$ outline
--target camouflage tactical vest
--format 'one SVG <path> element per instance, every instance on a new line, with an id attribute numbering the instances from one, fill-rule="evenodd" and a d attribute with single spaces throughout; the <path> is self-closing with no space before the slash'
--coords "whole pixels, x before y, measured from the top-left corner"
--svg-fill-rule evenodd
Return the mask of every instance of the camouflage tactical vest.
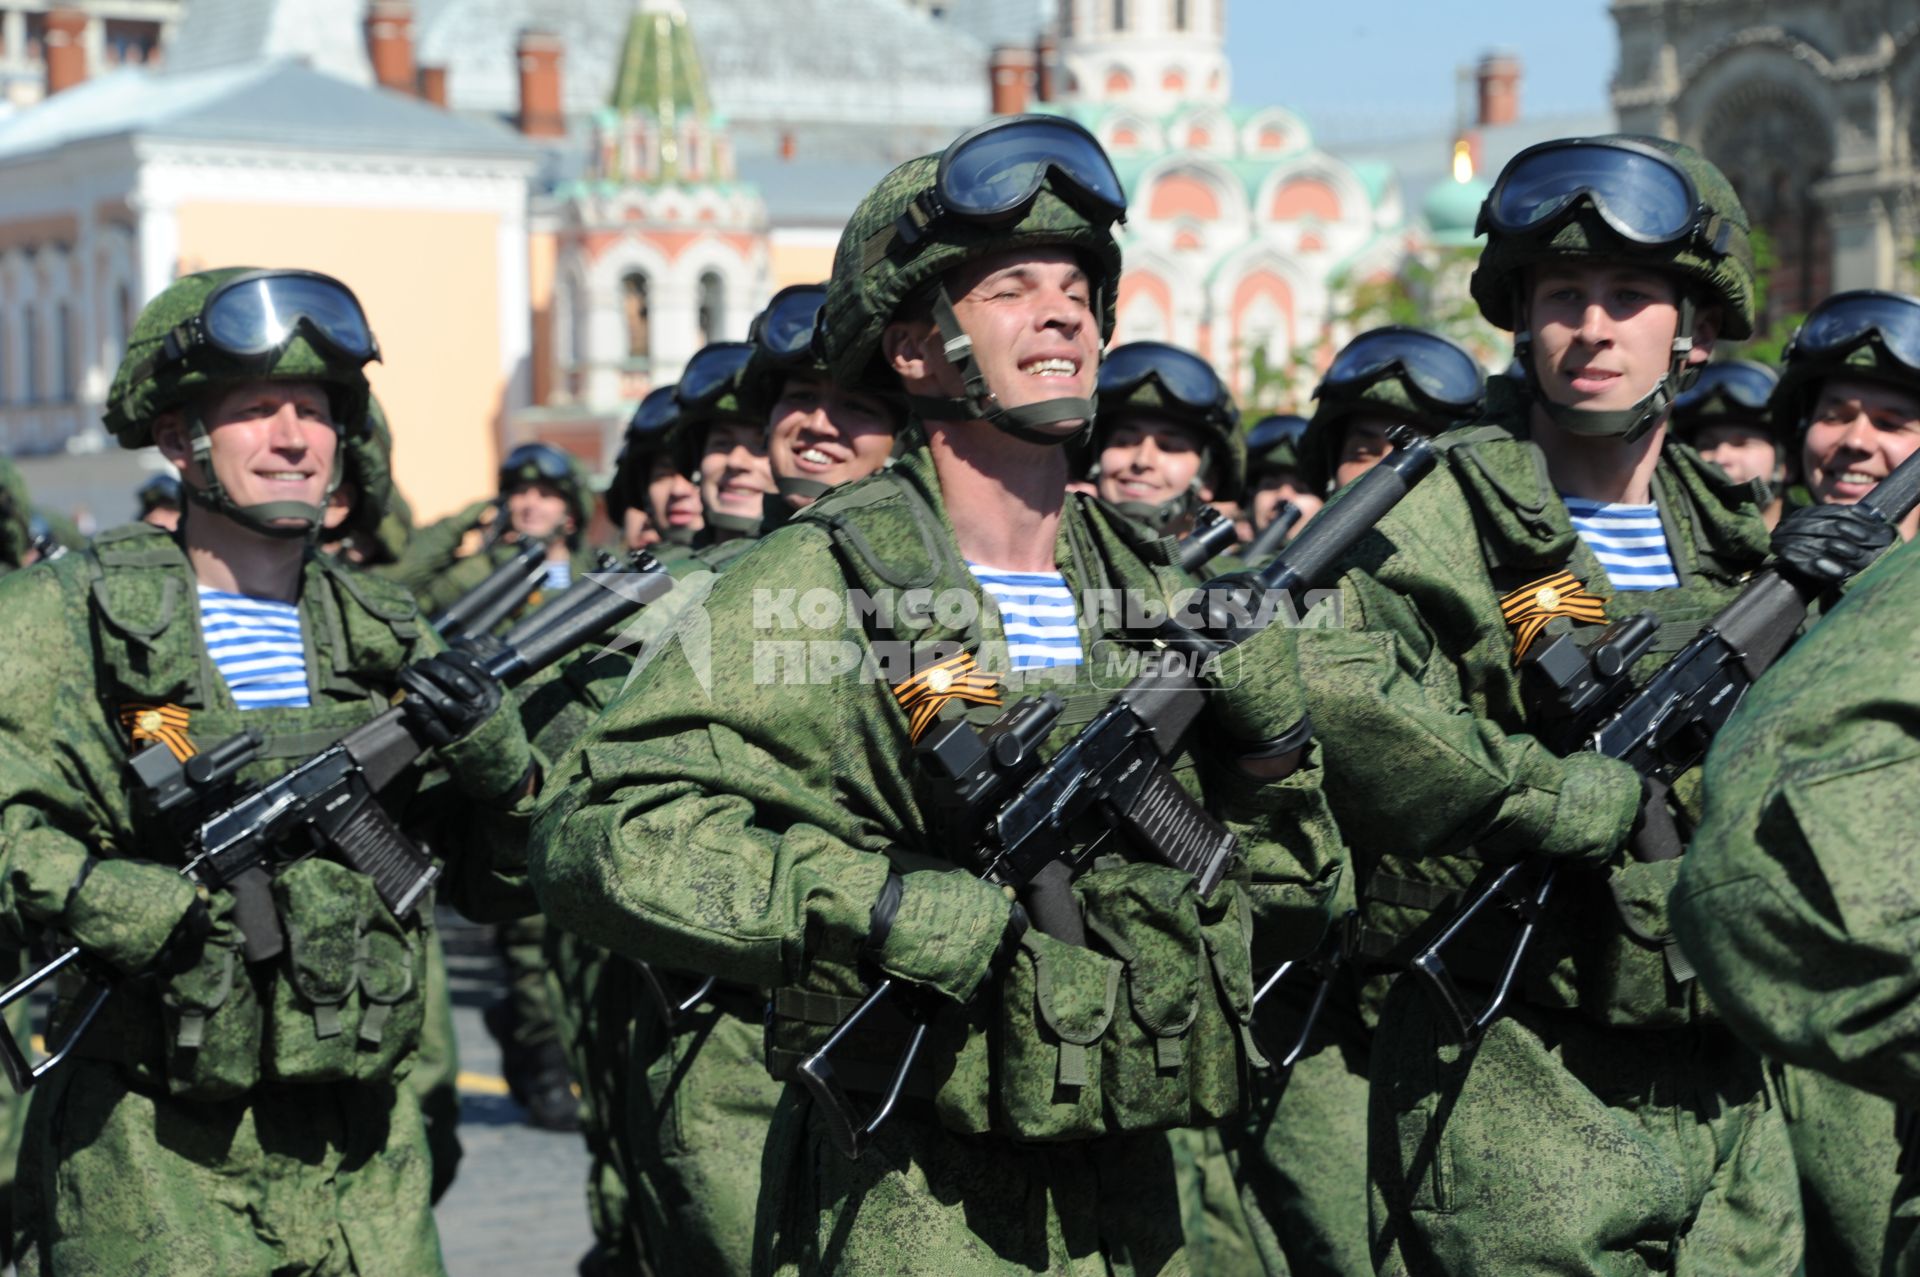
<path id="1" fill-rule="evenodd" d="M 1560 599 L 1585 595 L 1598 602 L 1606 619 L 1589 623 L 1558 616 L 1548 622 L 1534 643 L 1569 631 L 1584 646 L 1611 624 L 1651 610 L 1662 619 L 1652 650 L 1633 670 L 1637 683 L 1650 677 L 1732 598 L 1766 552 L 1765 532 L 1756 515 L 1751 485 L 1734 485 L 1685 446 L 1668 443 L 1652 481 L 1679 588 L 1616 592 L 1552 487 L 1542 452 L 1502 421 L 1442 436 L 1446 465 L 1428 486 L 1450 485 L 1465 505 L 1480 542 L 1480 577 L 1439 581 L 1418 563 L 1387 562 L 1376 575 L 1382 586 L 1409 595 L 1453 661 L 1462 698 L 1475 714 L 1515 734 L 1532 731 L 1515 659 L 1520 609 L 1501 605 L 1549 589 Z M 1679 864 L 1628 862 L 1605 869 L 1565 870 L 1522 977 L 1521 996 L 1539 1006 L 1580 1009 L 1601 1024 L 1660 1028 L 1687 1023 L 1704 1009 L 1667 928 L 1666 899 Z M 1391 971 L 1401 969 L 1453 914 L 1486 865 L 1473 856 L 1386 857 L 1374 866 L 1358 865 L 1364 925 L 1358 938 L 1363 962 Z M 1448 965 L 1462 980 L 1491 984 L 1515 935 L 1511 915 L 1496 909 L 1455 943 Z M 1699 811 L 1698 770 L 1675 785 L 1675 804 L 1683 833 Z M 1368 1003 L 1375 1011 L 1386 982 L 1373 981 Z"/>
<path id="2" fill-rule="evenodd" d="M 290 1083 L 385 1079 L 412 1050 L 420 1032 L 429 904 L 405 924 L 392 918 L 366 875 L 314 856 L 279 873 L 272 890 L 288 943 L 282 955 L 249 967 L 239 949 L 213 945 L 197 968 L 162 982 L 150 977 L 126 982 L 82 1041 L 78 1053 L 117 1061 L 136 1078 L 185 1098 L 208 1099 L 237 1095 L 260 1082 Z M 129 754 L 151 743 L 150 716 L 161 712 L 178 727 L 161 735 L 177 753 L 200 749 L 249 728 L 266 734 L 265 748 L 237 779 L 247 784 L 271 780 L 387 709 L 394 674 L 413 657 L 423 627 L 411 598 L 398 587 L 309 554 L 299 602 L 312 707 L 239 711 L 205 646 L 193 573 L 179 544 L 167 533 L 137 523 L 101 535 L 87 555 L 87 606 L 96 655 L 96 687 L 110 720 L 121 724 Z M 165 864 L 184 863 L 177 831 L 137 814 L 132 856 Z"/>
<path id="3" fill-rule="evenodd" d="M 909 1094 L 931 1099 L 937 1119 L 949 1129 L 1033 1140 L 1083 1139 L 1113 1132 L 1216 1122 L 1240 1110 L 1248 1062 L 1260 1060 L 1250 1037 L 1252 921 L 1247 896 L 1233 876 L 1207 900 L 1199 900 L 1191 877 L 1140 855 L 1113 854 L 1097 859 L 1073 886 L 1090 938 L 1086 948 L 1040 942 L 1032 933 L 1004 976 L 965 1007 L 931 1007 L 930 1064 L 909 1082 Z M 1003 632 L 998 614 L 960 557 L 924 450 L 890 469 L 832 492 L 795 518 L 827 530 L 849 586 L 873 598 L 923 590 L 930 599 L 971 597 L 975 605 L 916 629 L 867 620 L 869 642 L 897 664 L 895 684 L 911 669 L 965 652 L 990 669 Z M 1091 498 L 1072 497 L 1062 520 L 1063 574 L 1082 600 L 1089 590 L 1134 590 L 1164 600 L 1182 587 L 1169 540 L 1149 537 Z M 1130 636 L 1083 607 L 1080 637 L 1089 662 L 1075 669 L 1003 673 L 1000 707 L 947 701 L 935 722 L 959 716 L 988 723 L 1026 692 L 1051 689 L 1067 704 L 1047 744 L 1056 750 L 1105 705 L 1117 685 L 1095 686 L 1090 674 L 1095 649 Z M 862 985 L 852 970 L 821 966 L 803 987 L 776 990 L 769 1025 L 769 1068 L 782 1078 L 859 1002 Z M 865 1058 L 836 1060 L 837 1071 L 858 1089 L 878 1090 L 904 1041 L 905 1023 L 897 1019 L 864 1041 Z M 892 736 L 872 746 L 893 754 L 921 812 L 932 810 L 927 779 L 914 763 L 909 715 L 900 709 Z M 889 849 L 897 871 L 968 865 L 967 848 L 941 845 L 937 832 L 928 845 Z M 1175 774 L 1196 789 L 1192 762 L 1182 756 Z"/>

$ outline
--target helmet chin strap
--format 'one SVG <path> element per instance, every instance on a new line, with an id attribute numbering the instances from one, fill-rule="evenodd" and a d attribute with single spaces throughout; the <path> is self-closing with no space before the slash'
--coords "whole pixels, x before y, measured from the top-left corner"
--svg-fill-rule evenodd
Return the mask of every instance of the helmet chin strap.
<path id="1" fill-rule="evenodd" d="M 831 490 L 833 486 L 818 480 L 799 476 L 786 476 L 775 473 L 774 482 L 779 495 L 788 498 L 802 498 L 810 501 L 818 499 Z"/>
<path id="2" fill-rule="evenodd" d="M 317 541 L 324 528 L 325 505 L 290 500 L 272 501 L 243 506 L 234 501 L 217 476 L 213 465 L 210 433 L 197 410 L 190 409 L 185 413 L 192 455 L 205 481 L 204 488 L 184 481 L 182 487 L 188 502 L 227 518 L 261 535 L 277 539 Z M 324 498 L 331 498 L 344 477 L 344 448 L 337 449 Z M 283 524 L 280 520 L 300 520 L 297 524 Z"/>
<path id="3" fill-rule="evenodd" d="M 707 509 L 704 516 L 706 526 L 748 537 L 754 537 L 759 534 L 764 522 L 764 514 L 748 516 Z"/>
<path id="4" fill-rule="evenodd" d="M 1026 442 L 1053 447 L 1084 439 L 1091 433 L 1098 397 L 1061 397 L 1010 408 L 1001 405 L 973 354 L 973 342 L 961 326 L 943 283 L 936 286 L 932 315 L 942 339 L 945 358 L 964 379 L 967 393 L 962 397 L 942 397 L 907 394 L 907 404 L 920 416 L 937 420 L 985 420 L 1007 434 Z M 1082 423 L 1077 430 L 1063 433 L 1042 428 L 1077 419 Z"/>
<path id="5" fill-rule="evenodd" d="M 1637 441 L 1665 419 L 1676 399 L 1697 379 L 1697 369 L 1690 363 L 1697 306 L 1691 297 L 1683 294 L 1677 306 L 1678 318 L 1667 370 L 1659 382 L 1643 397 L 1627 408 L 1611 410 L 1586 409 L 1554 401 L 1546 392 L 1533 359 L 1529 316 L 1517 297 L 1515 311 L 1527 326 L 1515 333 L 1514 356 L 1522 368 L 1533 400 L 1556 424 L 1570 433 L 1587 437 L 1617 437 L 1628 443 Z"/>

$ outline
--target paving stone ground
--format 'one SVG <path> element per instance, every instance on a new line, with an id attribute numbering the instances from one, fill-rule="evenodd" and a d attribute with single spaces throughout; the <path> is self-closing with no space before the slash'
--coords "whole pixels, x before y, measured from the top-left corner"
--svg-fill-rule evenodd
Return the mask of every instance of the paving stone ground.
<path id="1" fill-rule="evenodd" d="M 457 919 L 443 913 L 462 1071 L 464 1075 L 460 1136 L 465 1152 L 454 1184 L 436 1209 L 449 1277 L 568 1277 L 592 1242 L 583 1191 L 588 1159 L 579 1135 L 545 1132 L 526 1125 L 520 1108 L 501 1090 L 498 1052 L 480 1020 L 485 1006 L 500 995 L 501 975 L 484 929 L 460 926 Z"/>

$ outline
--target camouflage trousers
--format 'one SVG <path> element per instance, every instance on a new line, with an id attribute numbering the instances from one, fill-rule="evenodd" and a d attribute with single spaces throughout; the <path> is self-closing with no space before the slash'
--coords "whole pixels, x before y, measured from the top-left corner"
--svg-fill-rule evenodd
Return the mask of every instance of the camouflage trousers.
<path id="1" fill-rule="evenodd" d="M 422 991 L 425 1004 L 420 1044 L 405 1078 L 406 1089 L 416 1096 L 421 1106 L 432 1162 L 431 1200 L 437 1203 L 454 1181 L 463 1152 L 459 1137 L 458 1054 L 445 952 L 437 927 L 427 937 L 427 969 Z"/>
<path id="2" fill-rule="evenodd" d="M 1221 1127 L 1179 1128 L 1167 1132 L 1172 1155 L 1189 1267 L 1197 1273 L 1275 1273 L 1266 1261 L 1245 1201 Z"/>
<path id="3" fill-rule="evenodd" d="M 957 1276 L 1044 1273 L 1078 1276 L 1171 1277 L 1192 1271 L 1184 1248 L 1180 1197 L 1169 1139 L 1159 1132 L 1045 1145 L 952 1133 L 938 1126 L 922 1103 L 911 1103 L 884 1125 L 860 1160 L 849 1161 L 832 1148 L 812 1104 L 796 1087 L 783 1094 L 767 1143 L 754 1271 L 762 1277 L 832 1273 L 847 1277 L 926 1272 Z"/>
<path id="4" fill-rule="evenodd" d="M 1802 1068 L 1774 1065 L 1773 1070 L 1801 1183 L 1807 1230 L 1806 1277 L 1879 1277 L 1889 1257 L 1897 1254 L 1913 1228 L 1913 1219 L 1895 1212 L 1913 1186 L 1901 1186 L 1896 1106 L 1890 1101 Z"/>
<path id="5" fill-rule="evenodd" d="M 722 1277 L 749 1272 L 767 1133 L 783 1086 L 768 1075 L 764 1061 L 764 1026 L 752 1006 L 730 1004 L 751 994 L 722 994 L 726 1009 L 707 1003 L 677 1017 L 671 1029 L 650 997 L 637 1015 L 626 1107 L 626 1149 L 632 1165 L 627 1187 L 630 1211 L 655 1277 Z"/>
<path id="6" fill-rule="evenodd" d="M 375 1277 L 388 1274 L 431 1277 L 444 1272 L 429 1196 L 431 1169 L 419 1105 L 410 1090 L 387 1083 L 260 1087 L 239 1100 L 201 1103 L 182 1102 L 131 1088 L 116 1064 L 83 1059 L 64 1067 L 33 1092 L 18 1187 L 22 1277 L 204 1277 L 208 1274 L 274 1274 L 278 1277 Z"/>
<path id="7" fill-rule="evenodd" d="M 1367 1072 L 1373 1034 L 1362 1018 L 1357 987 L 1344 975 L 1332 988 L 1303 1055 L 1289 1070 L 1254 1072 L 1251 1112 L 1242 1124 L 1225 1128 L 1226 1146 L 1262 1269 L 1270 1277 L 1372 1277 L 1367 1218 Z M 1311 989 L 1281 989 L 1260 1006 L 1262 1050 L 1279 1060 L 1299 1036 Z"/>
<path id="8" fill-rule="evenodd" d="M 496 942 L 505 971 L 507 1002 L 513 1039 L 519 1044 L 529 1046 L 552 1041 L 560 1031 L 549 981 L 546 936 L 549 929 L 544 914 L 534 914 L 497 925 Z"/>
<path id="9" fill-rule="evenodd" d="M 1634 1031 L 1599 1027 L 1577 1014 L 1518 1005 L 1471 1050 L 1449 1041 L 1430 997 L 1404 977 L 1388 996 L 1373 1046 L 1369 1119 L 1370 1229 L 1378 1271 L 1384 1274 L 1528 1273 L 1599 1274 L 1790 1274 L 1798 1271 L 1804 1238 L 1799 1189 L 1784 1121 L 1760 1060 L 1717 1025 Z"/>
<path id="10" fill-rule="evenodd" d="M 589 1156 L 587 1187 L 588 1212 L 605 1272 L 626 1275 L 643 1273 L 639 1240 L 630 1213 L 627 1191 L 630 1161 L 626 1151 L 626 1102 L 636 1021 L 655 1012 L 642 997 L 631 963 L 556 927 L 548 927 L 546 945 L 554 987 L 554 1009 L 568 1065 L 581 1090 L 580 1121 Z"/>

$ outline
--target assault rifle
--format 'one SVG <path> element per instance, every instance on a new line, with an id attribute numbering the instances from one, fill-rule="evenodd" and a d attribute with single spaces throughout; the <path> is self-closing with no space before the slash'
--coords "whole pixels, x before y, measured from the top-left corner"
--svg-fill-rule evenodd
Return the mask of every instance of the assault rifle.
<path id="1" fill-rule="evenodd" d="M 1248 563 L 1259 563 L 1267 561 L 1280 552 L 1292 530 L 1302 518 L 1302 510 L 1292 501 L 1284 501 L 1276 511 L 1273 519 L 1255 535 L 1242 552 L 1242 558 Z"/>
<path id="2" fill-rule="evenodd" d="M 1585 750 L 1622 760 L 1638 771 L 1646 786 L 1642 824 L 1629 848 L 1636 860 L 1650 863 L 1679 857 L 1685 844 L 1664 799 L 1674 780 L 1700 762 L 1751 686 L 1794 640 L 1820 591 L 1766 567 L 1689 643 L 1639 689 L 1631 681 L 1631 665 L 1650 650 L 1660 622 L 1650 611 L 1609 627 L 1583 652 L 1571 634 L 1559 636 L 1523 659 L 1520 672 L 1540 738 L 1562 756 Z M 1412 967 L 1427 983 L 1460 1041 L 1474 1042 L 1498 1019 L 1511 995 L 1554 890 L 1559 867 L 1547 857 L 1529 857 L 1488 872 L 1452 921 L 1412 959 Z M 1445 963 L 1445 950 L 1489 908 L 1505 908 L 1521 923 L 1486 1002 L 1475 1010 Z M 1860 508 L 1894 525 L 1920 504 L 1920 453 L 1907 459 L 1860 501 Z"/>
<path id="3" fill-rule="evenodd" d="M 1238 846 L 1232 834 L 1181 788 L 1168 765 L 1206 703 L 1208 661 L 1265 628 L 1282 596 L 1324 583 L 1348 552 L 1437 463 L 1435 450 L 1417 431 L 1395 430 L 1395 451 L 1329 506 L 1285 553 L 1262 569 L 1221 577 L 1200 590 L 1184 622 L 1172 618 L 1157 631 L 1147 667 L 1049 760 L 1039 754 L 1065 706 L 1056 692 L 1022 699 L 984 729 L 957 719 L 930 732 L 914 749 L 932 781 L 932 824 L 974 873 L 1017 892 L 1036 928 L 1067 943 L 1085 944 L 1084 926 L 1070 884 L 1115 830 L 1165 863 L 1192 874 L 1203 896 L 1218 884 Z M 829 1057 L 862 1018 L 889 995 L 893 981 L 881 979 L 865 1000 L 798 1069 L 798 1080 L 818 1104 L 836 1148 L 855 1159 L 895 1105 L 928 1028 L 919 1021 L 878 1110 L 859 1120 Z M 1085 839 L 1083 818 L 1094 818 L 1104 829 Z"/>
<path id="4" fill-rule="evenodd" d="M 1193 529 L 1179 541 L 1178 565 L 1185 571 L 1194 572 L 1236 543 L 1237 531 L 1232 521 L 1210 505 L 1202 505 L 1196 515 Z"/>
<path id="5" fill-rule="evenodd" d="M 450 644 L 465 635 L 486 635 L 531 595 L 544 577 L 546 566 L 546 545 L 529 539 L 521 545 L 512 556 L 471 589 L 429 622 Z"/>
<path id="6" fill-rule="evenodd" d="M 265 961 L 284 951 L 285 935 L 272 900 L 272 877 L 313 854 L 328 854 L 372 879 L 383 903 L 400 920 L 414 913 L 440 872 L 429 854 L 396 827 L 379 802 L 378 793 L 431 748 L 412 733 L 403 709 L 397 705 L 351 731 L 305 762 L 266 784 L 242 787 L 235 782 L 239 771 L 259 756 L 266 738 L 250 728 L 180 762 L 159 742 L 134 754 L 129 763 L 140 786 L 135 797 L 149 817 L 170 823 L 188 852 L 183 875 L 208 890 L 230 890 L 247 962 Z M 512 687 L 671 590 L 674 580 L 658 562 L 641 553 L 632 573 L 580 579 L 566 593 L 575 605 L 544 620 L 545 609 L 525 619 L 481 660 L 489 675 Z M 98 1014 L 113 986 L 101 980 L 89 994 L 59 1050 L 32 1067 L 10 1033 L 0 1032 L 0 1066 L 22 1094 L 66 1058 Z M 75 946 L 0 993 L 0 1010 L 30 993 L 82 957 Z"/>

